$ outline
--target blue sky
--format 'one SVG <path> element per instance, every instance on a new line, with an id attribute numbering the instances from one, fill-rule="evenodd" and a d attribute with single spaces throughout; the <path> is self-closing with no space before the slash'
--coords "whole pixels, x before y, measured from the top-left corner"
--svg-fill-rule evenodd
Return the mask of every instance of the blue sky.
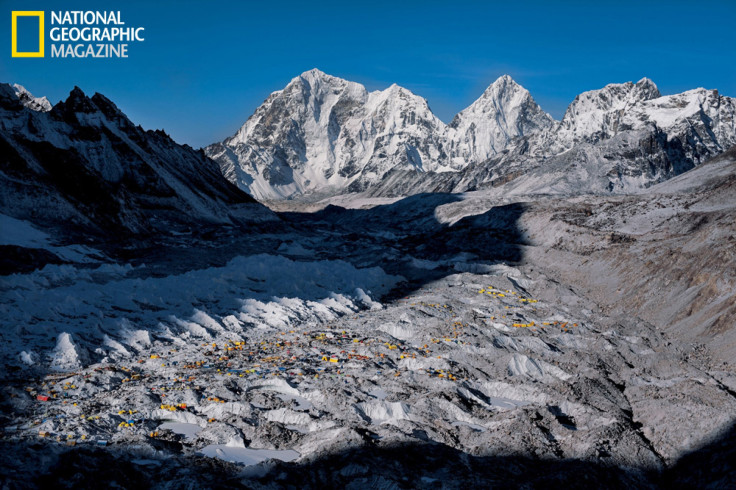
<path id="1" fill-rule="evenodd" d="M 82 1 L 0 0 L 3 30 L 0 41 L 0 81 L 20 83 L 36 95 L 46 95 L 54 103 L 65 97 L 75 84 L 88 93 L 101 92 L 110 98 L 136 123 L 148 129 L 163 128 L 179 142 L 199 147 L 232 135 L 269 93 L 282 88 L 297 74 L 315 67 L 331 74 L 363 83 L 369 90 L 382 89 L 395 82 L 426 98 L 434 112 L 446 122 L 480 95 L 495 78 L 507 73 L 528 89 L 543 108 L 558 119 L 576 94 L 614 82 L 635 81 L 645 76 L 654 80 L 665 95 L 701 86 L 719 89 L 724 95 L 736 95 L 736 1 L 620 1 L 440 2 L 431 0 L 390 2 L 308 1 L 253 2 L 135 1 Z M 47 10 L 63 10 L 120 10 L 125 24 L 145 26 L 145 42 L 129 47 L 129 59 L 50 59 L 10 58 L 10 12 L 14 10 Z"/>

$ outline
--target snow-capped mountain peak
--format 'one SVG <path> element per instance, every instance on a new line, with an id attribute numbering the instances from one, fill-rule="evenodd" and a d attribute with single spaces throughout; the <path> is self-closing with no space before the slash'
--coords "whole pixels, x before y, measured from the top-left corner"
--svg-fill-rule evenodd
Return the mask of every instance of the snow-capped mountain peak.
<path id="1" fill-rule="evenodd" d="M 226 177 L 261 199 L 281 198 L 331 188 L 345 188 L 360 178 L 364 184 L 376 181 L 393 168 L 435 170 L 443 156 L 442 137 L 446 126 L 432 114 L 426 100 L 397 85 L 369 93 L 363 85 L 326 74 L 314 68 L 296 77 L 282 90 L 272 93 L 233 137 L 207 148 L 207 153 L 219 162 Z"/>
<path id="2" fill-rule="evenodd" d="M 261 206 L 251 206 L 252 199 L 223 178 L 216 164 L 188 146 L 178 145 L 161 131 L 146 131 L 135 125 L 108 99 L 100 94 L 89 97 L 76 86 L 65 99 L 47 111 L 30 109 L 18 99 L 16 89 L 6 84 L 0 84 L 0 141 L 7 163 L 0 177 L 0 186 L 3 190 L 4 213 L 18 219 L 33 219 L 44 226 L 56 227 L 62 224 L 69 233 L 87 233 L 102 237 L 122 231 L 147 235 L 205 224 L 240 223 L 250 206 L 258 214 L 263 214 Z"/>
<path id="3" fill-rule="evenodd" d="M 555 121 L 539 107 L 527 91 L 508 76 L 503 76 L 494 82 L 474 104 L 458 115 L 449 127 L 434 115 L 425 99 L 396 84 L 382 90 L 368 92 L 363 85 L 329 75 L 317 69 L 312 69 L 292 79 L 284 89 L 271 94 L 234 136 L 207 148 L 207 154 L 218 161 L 226 177 L 260 199 L 269 199 L 290 197 L 306 193 L 344 189 L 361 190 L 381 180 L 388 172 L 396 170 L 445 171 L 461 169 L 470 163 L 482 161 L 505 149 L 513 139 L 551 127 Z"/>
<path id="4" fill-rule="evenodd" d="M 505 97 L 507 98 L 514 94 L 528 94 L 528 91 L 520 85 L 509 75 L 502 75 L 489 85 L 481 96 L 476 102 L 489 99 L 496 100 Z"/>
<path id="5" fill-rule="evenodd" d="M 332 84 L 330 83 L 340 84 L 349 83 L 348 81 L 328 74 L 316 68 L 314 68 L 300 74 L 300 75 L 292 79 L 292 83 L 298 80 L 306 81 L 310 83 L 316 83 L 320 84 L 323 83 Z"/>
<path id="6" fill-rule="evenodd" d="M 600 89 L 588 91 L 578 95 L 568 108 L 561 122 L 556 135 L 557 144 L 564 148 L 569 148 L 580 142 L 595 142 L 602 140 L 609 139 L 619 132 L 622 117 L 627 110 L 638 104 L 648 100 L 659 98 L 661 95 L 656 85 L 649 78 L 643 78 L 636 83 L 630 82 L 609 84 Z"/>
<path id="7" fill-rule="evenodd" d="M 508 75 L 503 75 L 491 84 L 480 97 L 467 108 L 456 115 L 450 125 L 453 144 L 451 154 L 458 165 L 467 160 L 482 161 L 504 150 L 514 138 L 520 137 L 552 127 L 554 119 L 540 108 L 526 89 L 517 83 Z"/>
<path id="8" fill-rule="evenodd" d="M 50 111 L 52 107 L 51 104 L 45 96 L 41 97 L 34 97 L 26 88 L 19 84 L 13 84 L 13 89 L 16 95 L 25 106 L 35 111 L 46 112 Z"/>
<path id="9" fill-rule="evenodd" d="M 486 114 L 491 116 L 498 120 L 503 118 L 512 112 L 519 111 L 529 101 L 533 102 L 533 99 L 528 91 L 523 87 L 517 83 L 509 75 L 503 75 L 495 81 L 484 91 L 482 95 L 467 108 L 457 114 L 449 126 L 456 128 L 463 125 L 463 121 L 481 114 Z M 552 117 L 547 115 L 539 109 L 541 113 L 547 116 L 545 119 L 553 121 Z"/>
<path id="10" fill-rule="evenodd" d="M 498 185 L 529 174 L 530 169 L 539 169 L 534 186 L 546 189 L 550 181 L 545 172 L 555 172 L 560 179 L 588 179 L 563 188 L 577 191 L 599 189 L 607 191 L 642 187 L 669 178 L 728 148 L 736 142 L 734 100 L 704 88 L 664 97 L 649 78 L 613 84 L 577 95 L 559 123 L 541 109 L 529 92 L 506 74 L 497 79 L 447 126 L 434 115 L 425 99 L 396 84 L 369 93 L 363 85 L 312 69 L 292 79 L 284 89 L 272 93 L 233 137 L 208 147 L 205 152 L 218 162 L 225 177 L 258 199 L 283 199 L 311 193 L 312 197 L 367 190 L 385 195 L 444 190 L 456 192 L 494 183 Z"/>
<path id="11" fill-rule="evenodd" d="M 638 81 L 634 84 L 636 89 L 639 93 L 643 94 L 645 99 L 647 100 L 661 96 L 661 95 L 657 86 L 652 80 L 647 77 L 643 77 Z"/>
<path id="12" fill-rule="evenodd" d="M 566 111 L 563 121 L 582 114 L 596 112 L 602 112 L 610 110 L 620 110 L 640 102 L 660 97 L 661 95 L 656 85 L 649 78 L 643 78 L 637 82 L 611 83 L 600 89 L 583 92 L 575 98 Z"/>

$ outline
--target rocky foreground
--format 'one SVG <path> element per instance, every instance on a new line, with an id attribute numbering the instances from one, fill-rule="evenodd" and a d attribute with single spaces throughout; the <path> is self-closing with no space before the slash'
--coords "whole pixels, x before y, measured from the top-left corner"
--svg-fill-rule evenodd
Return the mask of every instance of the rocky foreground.
<path id="1" fill-rule="evenodd" d="M 212 272 L 207 293 L 185 283 L 202 277 L 179 269 L 134 264 L 115 276 L 89 273 L 87 279 L 41 276 L 41 272 L 4 277 L 5 331 L 21 332 L 7 355 L 2 392 L 3 485 L 8 488 L 41 486 L 94 487 L 103 478 L 107 485 L 169 487 L 292 487 L 319 486 L 408 488 L 510 485 L 591 487 L 728 486 L 734 482 L 734 420 L 736 416 L 736 373 L 732 364 L 734 163 L 728 157 L 699 167 L 691 180 L 675 179 L 642 196 L 551 198 L 542 196 L 502 197 L 488 193 L 419 196 L 371 209 L 347 210 L 332 207 L 312 214 L 281 213 L 280 218 L 295 227 L 276 240 L 280 261 L 267 262 L 275 273 L 262 277 L 236 260 Z M 19 330 L 24 295 L 59 302 L 37 310 Z M 85 324 L 87 307 L 99 312 L 99 321 Z M 131 304 L 108 298 L 127 289 Z M 52 344 L 38 340 L 43 328 L 55 335 Z M 173 283 L 182 285 L 175 302 L 167 291 Z M 336 280 L 337 271 L 366 286 Z M 233 254 L 242 254 L 245 244 L 232 241 Z M 278 273 L 294 283 L 285 285 L 273 278 Z"/>
<path id="2" fill-rule="evenodd" d="M 497 476 L 541 485 L 551 476 L 570 483 L 579 479 L 572 467 L 595 466 L 585 483 L 623 486 L 650 484 L 662 470 L 728 428 L 736 411 L 735 394 L 709 371 L 709 360 L 703 355 L 684 353 L 661 331 L 640 320 L 607 317 L 594 312 L 588 301 L 537 271 L 497 265 L 486 274 L 453 274 L 381 310 L 369 311 L 314 328 L 221 335 L 212 342 L 155 342 L 132 360 L 94 364 L 74 372 L 55 373 L 5 387 L 6 405 L 10 407 L 3 446 L 28 462 L 33 455 L 50 466 L 42 469 L 61 473 L 71 486 L 77 479 L 62 462 L 76 455 L 92 463 L 92 472 L 83 477 L 90 484 L 99 458 L 121 460 L 143 473 L 173 464 L 212 467 L 209 456 L 245 465 L 221 463 L 222 477 L 231 484 L 259 485 L 294 483 L 277 477 L 294 472 L 302 482 L 316 483 L 321 477 L 298 469 L 341 464 L 329 477 L 336 483 L 447 486 Z M 19 465 L 4 476 L 20 485 L 30 469 Z M 134 484 L 135 472 L 117 475 L 123 485 Z M 483 458 L 515 463 L 489 467 L 480 464 Z M 404 460 L 402 446 L 414 457 Z"/>

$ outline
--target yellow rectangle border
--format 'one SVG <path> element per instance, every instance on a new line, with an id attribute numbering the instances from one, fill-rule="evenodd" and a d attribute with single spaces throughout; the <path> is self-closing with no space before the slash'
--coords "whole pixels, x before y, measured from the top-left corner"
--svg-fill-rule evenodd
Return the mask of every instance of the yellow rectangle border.
<path id="1" fill-rule="evenodd" d="M 45 52 L 44 49 L 45 34 L 44 25 L 44 11 L 12 11 L 12 57 L 44 57 Z M 17 52 L 17 17 L 21 16 L 28 17 L 39 17 L 39 52 Z"/>

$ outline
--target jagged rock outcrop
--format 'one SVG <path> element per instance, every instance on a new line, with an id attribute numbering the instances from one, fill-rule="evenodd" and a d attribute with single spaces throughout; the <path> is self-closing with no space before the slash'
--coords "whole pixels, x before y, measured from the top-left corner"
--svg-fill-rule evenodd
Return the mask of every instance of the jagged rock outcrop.
<path id="1" fill-rule="evenodd" d="M 47 99 L 36 99 L 26 91 L 0 83 L 0 212 L 17 219 L 28 220 L 42 227 L 60 227 L 66 232 L 80 231 L 88 235 L 113 237 L 119 233 L 145 235 L 191 229 L 206 224 L 236 223 L 240 220 L 267 218 L 268 212 L 245 193 L 223 178 L 216 164 L 201 152 L 178 144 L 162 131 L 146 131 L 135 125 L 108 99 L 99 93 L 89 98 L 76 86 L 67 99 L 46 110 Z"/>

